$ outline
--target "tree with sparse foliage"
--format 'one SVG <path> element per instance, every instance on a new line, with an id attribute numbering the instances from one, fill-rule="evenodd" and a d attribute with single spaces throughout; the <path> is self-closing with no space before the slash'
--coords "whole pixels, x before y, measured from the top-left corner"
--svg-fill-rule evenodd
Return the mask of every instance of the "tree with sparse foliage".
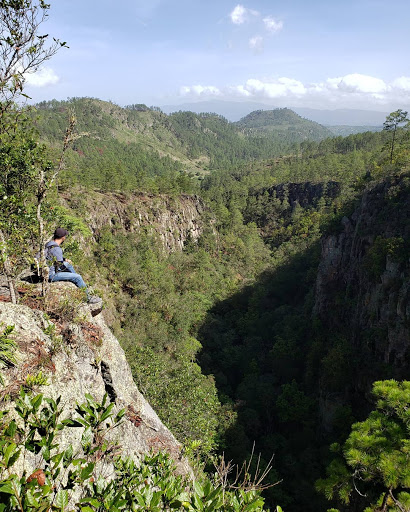
<path id="1" fill-rule="evenodd" d="M 36 72 L 43 63 L 51 58 L 61 47 L 65 47 L 66 43 L 54 38 L 49 45 L 49 35 L 40 33 L 41 25 L 47 18 L 50 5 L 42 0 L 0 0 L 0 112 L 3 113 L 11 108 L 14 103 L 22 97 L 28 97 L 24 92 L 24 87 L 28 74 Z"/>
<path id="2" fill-rule="evenodd" d="M 24 90 L 27 75 L 35 72 L 61 48 L 67 45 L 55 38 L 49 42 L 49 34 L 41 34 L 41 25 L 47 18 L 50 5 L 42 0 L 1 0 L 0 5 L 0 191 L 1 202 L 0 225 L 0 262 L 6 275 L 13 304 L 17 302 L 13 281 L 21 254 L 21 248 L 26 245 L 27 234 L 35 227 L 34 220 L 28 201 L 34 192 L 41 203 L 44 170 L 50 167 L 44 156 L 44 147 L 39 145 L 30 125 L 25 108 L 21 106 L 21 101 L 28 97 Z M 33 186 L 34 179 L 39 182 L 37 192 Z M 41 234 L 42 226 L 39 218 Z"/>
<path id="3" fill-rule="evenodd" d="M 394 162 L 393 161 L 393 157 L 395 144 L 396 143 L 397 129 L 401 126 L 405 125 L 405 124 L 410 122 L 410 120 L 408 117 L 408 112 L 400 109 L 391 113 L 386 117 L 386 120 L 383 125 L 383 130 L 391 132 L 392 135 L 390 145 L 390 163 Z"/>

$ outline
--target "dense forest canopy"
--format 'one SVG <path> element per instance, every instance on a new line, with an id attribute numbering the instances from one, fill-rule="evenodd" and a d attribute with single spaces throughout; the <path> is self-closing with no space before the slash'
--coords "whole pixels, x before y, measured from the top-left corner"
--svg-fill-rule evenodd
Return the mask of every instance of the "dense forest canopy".
<path id="1" fill-rule="evenodd" d="M 64 134 L 67 109 L 74 108 L 76 112 L 78 131 L 89 135 L 78 140 L 69 153 L 68 157 L 72 169 L 71 182 L 106 187 L 111 190 L 118 188 L 125 190 L 154 188 L 170 186 L 170 180 L 177 183 L 176 175 L 191 174 L 201 178 L 211 170 L 229 168 L 286 154 L 298 155 L 300 151 L 312 149 L 311 144 L 330 135 L 323 127 L 301 118 L 288 109 L 272 111 L 272 117 L 265 121 L 259 118 L 267 112 L 255 112 L 258 122 L 265 123 L 269 122 L 272 129 L 267 133 L 249 135 L 242 125 L 231 123 L 222 117 L 212 113 L 196 114 L 189 112 L 178 112 L 168 116 L 157 110 L 139 105 L 121 108 L 116 105 L 90 98 L 75 98 L 65 102 L 50 101 L 40 103 L 33 115 L 36 124 L 43 138 L 55 146 Z M 190 180 L 182 180 L 186 190 L 179 186 L 180 191 L 191 191 Z M 282 118 L 286 110 L 286 122 L 277 123 L 276 118 Z M 321 145 L 320 151 L 331 151 Z M 320 134 L 313 132 L 311 125 L 318 130 Z M 114 156 L 119 153 L 121 157 L 120 161 Z"/>
<path id="2" fill-rule="evenodd" d="M 296 143 L 305 140 L 318 141 L 332 136 L 332 132 L 326 128 L 315 122 L 303 118 L 287 107 L 282 109 L 268 110 L 258 110 L 250 113 L 235 124 L 250 135 L 262 135 L 271 136 L 274 134 L 283 138 L 289 143 Z"/>

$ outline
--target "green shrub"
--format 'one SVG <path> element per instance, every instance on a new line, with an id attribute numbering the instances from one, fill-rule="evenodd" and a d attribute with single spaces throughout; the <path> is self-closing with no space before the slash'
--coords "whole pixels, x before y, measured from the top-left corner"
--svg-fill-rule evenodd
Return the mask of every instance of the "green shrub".
<path id="1" fill-rule="evenodd" d="M 150 511 L 155 512 L 167 510 L 215 512 L 220 511 L 263 511 L 264 501 L 258 490 L 247 488 L 229 489 L 219 479 L 190 482 L 186 477 L 176 475 L 172 461 L 167 454 L 159 453 L 147 455 L 138 462 L 120 457 L 115 446 L 107 440 L 107 434 L 121 424 L 126 410 L 121 410 L 115 416 L 113 411 L 114 403 L 108 403 L 106 394 L 101 403 L 94 400 L 91 395 L 86 395 L 86 402 L 76 405 L 76 418 L 60 421 L 61 407 L 59 398 L 55 400 L 38 395 L 31 397 L 22 390 L 14 408 L 20 419 L 10 419 L 7 411 L 0 411 L 0 512 L 30 512 L 52 510 L 56 511 L 75 510 L 86 512 Z M 64 429 L 79 428 L 83 430 L 80 450 L 74 451 L 72 444 L 63 450 L 59 444 L 59 437 Z M 36 454 L 37 469 L 29 476 L 25 470 L 20 476 L 12 471 L 26 451 Z M 108 462 L 114 469 L 114 478 L 108 479 L 104 477 L 100 466 Z"/>
<path id="2" fill-rule="evenodd" d="M 25 380 L 24 387 L 27 390 L 32 390 L 39 386 L 49 385 L 48 379 L 46 375 L 45 376 L 41 370 L 34 374 L 33 375 L 29 374 L 27 375 Z"/>
<path id="3" fill-rule="evenodd" d="M 404 239 L 400 237 L 393 237 L 385 238 L 381 236 L 378 236 L 369 250 L 364 260 L 364 266 L 370 277 L 374 279 L 378 278 L 382 274 L 386 267 L 386 259 L 388 255 L 393 260 L 399 262 L 404 262 L 408 253 Z"/>

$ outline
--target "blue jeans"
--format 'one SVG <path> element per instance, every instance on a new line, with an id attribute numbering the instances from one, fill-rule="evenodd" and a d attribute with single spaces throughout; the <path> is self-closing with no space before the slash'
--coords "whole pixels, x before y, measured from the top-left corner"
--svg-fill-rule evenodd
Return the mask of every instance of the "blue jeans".
<path id="1" fill-rule="evenodd" d="M 75 272 L 74 267 L 70 264 L 66 263 L 65 266 L 68 271 L 62 272 L 53 272 L 53 268 L 50 269 L 49 280 L 51 282 L 67 281 L 74 283 L 77 287 L 86 289 L 86 285 L 81 275 Z"/>

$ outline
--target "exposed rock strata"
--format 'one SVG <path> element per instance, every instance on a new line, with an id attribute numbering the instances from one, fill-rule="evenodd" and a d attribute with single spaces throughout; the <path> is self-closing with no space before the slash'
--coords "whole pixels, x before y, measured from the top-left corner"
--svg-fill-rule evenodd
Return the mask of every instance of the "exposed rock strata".
<path id="1" fill-rule="evenodd" d="M 109 227 L 113 231 L 135 232 L 141 229 L 147 229 L 159 237 L 165 249 L 169 252 L 182 249 L 188 239 L 195 241 L 200 237 L 206 224 L 205 216 L 206 208 L 202 200 L 197 196 L 181 195 L 174 197 L 162 195 L 140 194 L 127 195 L 116 193 L 106 193 L 94 191 L 88 195 L 86 203 L 87 209 L 83 216 L 92 231 L 97 242 L 103 228 Z M 77 198 L 68 195 L 63 198 L 69 207 L 76 206 Z"/>
<path id="2" fill-rule="evenodd" d="M 288 201 L 290 206 L 293 207 L 296 203 L 305 208 L 306 207 L 315 206 L 318 201 L 322 198 L 334 199 L 340 194 L 341 188 L 340 182 L 330 181 L 326 183 L 322 182 L 318 183 L 309 182 L 295 183 L 279 184 L 267 189 L 270 196 L 276 195 L 276 197 L 282 201 L 286 198 Z"/>

